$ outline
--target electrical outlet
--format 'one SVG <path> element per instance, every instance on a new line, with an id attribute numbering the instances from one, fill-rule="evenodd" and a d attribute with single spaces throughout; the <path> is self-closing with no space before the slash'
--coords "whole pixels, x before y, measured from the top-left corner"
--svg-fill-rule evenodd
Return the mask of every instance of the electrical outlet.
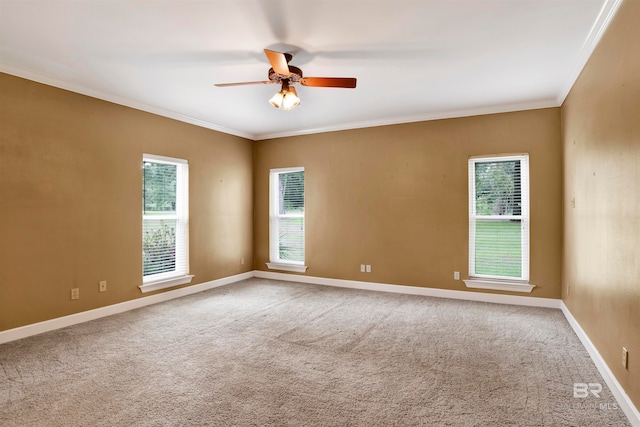
<path id="1" fill-rule="evenodd" d="M 245 259 L 243 256 L 241 259 L 241 265 L 244 265 L 245 261 Z"/>
<path id="2" fill-rule="evenodd" d="M 571 200 L 571 207 L 574 208 L 576 207 L 576 201 L 574 196 Z"/>
<path id="3" fill-rule="evenodd" d="M 369 273 L 371 272 L 371 265 L 366 265 L 366 272 Z"/>
<path id="4" fill-rule="evenodd" d="M 99 292 L 106 292 L 107 290 L 107 281 L 100 281 L 99 284 Z"/>
<path id="5" fill-rule="evenodd" d="M 74 288 L 72 289 L 71 290 L 71 298 L 72 300 L 76 300 L 79 299 L 79 288 Z"/>
<path id="6" fill-rule="evenodd" d="M 628 351 L 624 346 L 622 349 L 622 364 L 623 368 L 628 369 Z"/>
<path id="7" fill-rule="evenodd" d="M 362 264 L 360 266 L 360 272 L 364 272 L 363 273 L 367 270 L 365 270 L 365 266 L 366 265 Z"/>
<path id="8" fill-rule="evenodd" d="M 454 280 L 460 280 L 460 272 L 456 271 L 454 273 Z"/>
<path id="9" fill-rule="evenodd" d="M 567 296 L 571 295 L 570 294 L 571 286 L 569 285 L 567 285 Z"/>

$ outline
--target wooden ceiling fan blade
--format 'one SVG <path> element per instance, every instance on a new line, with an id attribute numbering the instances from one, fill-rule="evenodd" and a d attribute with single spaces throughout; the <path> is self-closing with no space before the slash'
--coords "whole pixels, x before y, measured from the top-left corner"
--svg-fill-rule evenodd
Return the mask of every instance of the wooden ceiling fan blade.
<path id="1" fill-rule="evenodd" d="M 305 77 L 300 79 L 300 83 L 304 86 L 315 87 L 324 87 L 347 88 L 355 88 L 357 80 L 356 78 L 344 78 L 322 77 Z"/>
<path id="2" fill-rule="evenodd" d="M 248 85 L 269 84 L 273 84 L 278 82 L 272 81 L 254 81 L 252 82 L 245 82 L 227 83 L 215 84 L 216 87 L 221 87 L 240 86 Z"/>
<path id="3" fill-rule="evenodd" d="M 291 73 L 288 66 L 287 56 L 283 53 L 278 52 L 266 49 L 264 49 L 265 54 L 271 65 L 274 71 L 278 74 L 285 77 L 290 77 Z"/>

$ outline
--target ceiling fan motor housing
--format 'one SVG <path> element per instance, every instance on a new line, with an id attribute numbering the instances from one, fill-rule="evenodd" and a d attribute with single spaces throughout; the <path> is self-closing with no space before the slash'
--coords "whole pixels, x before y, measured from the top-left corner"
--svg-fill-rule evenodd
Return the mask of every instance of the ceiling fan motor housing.
<path id="1" fill-rule="evenodd" d="M 299 81 L 303 76 L 302 70 L 297 67 L 289 65 L 289 69 L 291 74 L 288 76 L 283 76 L 275 72 L 273 68 L 270 68 L 268 72 L 268 80 L 275 82 L 280 82 L 285 79 L 295 82 Z"/>

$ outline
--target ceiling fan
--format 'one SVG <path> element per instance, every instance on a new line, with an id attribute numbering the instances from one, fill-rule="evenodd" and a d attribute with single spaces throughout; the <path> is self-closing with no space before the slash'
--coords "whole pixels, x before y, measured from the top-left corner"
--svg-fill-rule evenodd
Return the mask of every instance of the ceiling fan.
<path id="1" fill-rule="evenodd" d="M 318 77 L 303 77 L 302 70 L 297 67 L 288 65 L 289 61 L 293 58 L 291 54 L 274 51 L 266 49 L 264 51 L 272 67 L 268 72 L 268 81 L 263 81 L 243 82 L 215 84 L 215 86 L 221 87 L 251 85 L 262 84 L 281 84 L 281 90 L 272 97 L 269 102 L 278 109 L 289 110 L 296 107 L 301 102 L 293 85 L 299 83 L 304 86 L 315 87 L 356 88 L 356 78 Z"/>

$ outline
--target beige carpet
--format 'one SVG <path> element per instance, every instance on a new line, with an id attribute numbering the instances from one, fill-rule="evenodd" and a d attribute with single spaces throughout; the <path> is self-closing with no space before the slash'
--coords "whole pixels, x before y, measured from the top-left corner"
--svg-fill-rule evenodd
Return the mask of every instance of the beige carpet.
<path id="1" fill-rule="evenodd" d="M 256 279 L 251 279 L 233 285 L 6 344 L 0 345 L 0 426 L 248 426 L 255 425 L 328 426 L 624 426 L 629 424 L 583 347 L 558 310 L 501 305 L 371 292 Z M 600 383 L 604 387 L 600 397 L 573 398 L 573 383 Z"/>

